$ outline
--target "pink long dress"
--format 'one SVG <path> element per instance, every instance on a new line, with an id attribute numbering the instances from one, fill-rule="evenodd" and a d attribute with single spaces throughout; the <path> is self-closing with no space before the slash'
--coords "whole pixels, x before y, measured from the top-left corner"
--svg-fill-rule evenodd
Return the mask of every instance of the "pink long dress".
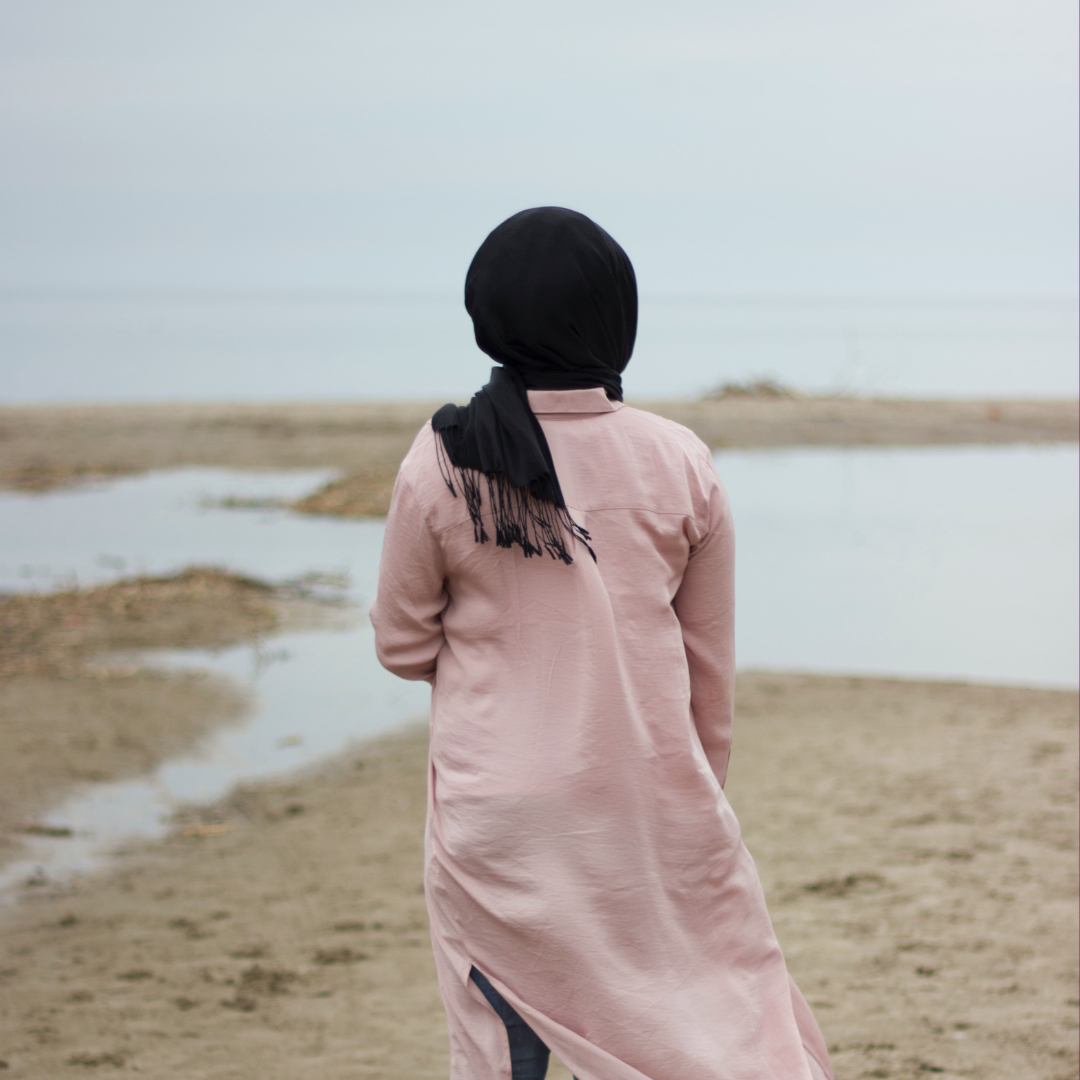
<path id="1" fill-rule="evenodd" d="M 597 562 L 578 544 L 572 565 L 476 542 L 463 498 L 452 495 L 439 472 L 432 429 L 425 425 L 402 465 L 388 516 L 376 603 L 371 613 L 379 659 L 392 673 L 433 684 L 425 884 L 437 970 L 449 1020 L 452 1080 L 510 1080 L 506 1028 L 468 977 L 474 964 L 580 1080 L 820 1080 L 831 1075 L 826 1047 L 811 1012 L 789 976 L 768 915 L 757 872 L 724 793 L 733 711 L 733 531 L 728 502 L 707 447 L 685 427 L 608 399 L 601 389 L 530 392 L 571 514 L 592 536 Z"/>

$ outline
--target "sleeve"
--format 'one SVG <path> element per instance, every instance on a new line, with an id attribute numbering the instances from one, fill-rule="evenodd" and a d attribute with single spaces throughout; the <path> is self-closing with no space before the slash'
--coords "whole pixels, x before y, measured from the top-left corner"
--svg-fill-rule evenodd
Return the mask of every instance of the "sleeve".
<path id="1" fill-rule="evenodd" d="M 687 568 L 673 602 L 681 627 L 690 676 L 691 706 L 696 729 L 709 763 L 719 783 L 724 784 L 730 755 L 734 699 L 734 529 L 727 496 L 710 458 L 705 483 L 706 508 L 698 527 L 697 542 L 692 544 Z"/>
<path id="2" fill-rule="evenodd" d="M 442 625 L 442 613 L 448 601 L 444 580 L 444 562 L 441 548 L 428 523 L 413 488 L 399 472 L 391 499 L 381 557 L 376 599 L 370 610 L 370 618 L 375 631 L 376 654 L 381 664 L 394 674 L 405 679 L 434 681 L 437 656 L 445 641 Z"/>

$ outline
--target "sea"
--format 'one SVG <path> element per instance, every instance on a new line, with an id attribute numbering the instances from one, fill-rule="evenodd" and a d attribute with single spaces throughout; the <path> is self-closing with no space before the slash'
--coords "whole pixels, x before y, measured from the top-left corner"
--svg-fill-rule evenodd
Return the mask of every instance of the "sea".
<path id="1" fill-rule="evenodd" d="M 0 404 L 200 401 L 377 400 L 410 399 L 465 401 L 486 379 L 491 362 L 476 346 L 460 296 L 384 294 L 162 293 L 52 293 L 0 292 Z M 980 296 L 941 298 L 909 296 L 645 296 L 641 300 L 637 344 L 623 381 L 628 398 L 697 397 L 727 385 L 769 380 L 801 392 L 939 398 L 985 397 L 1000 398 L 1075 397 L 1079 392 L 1080 319 L 1076 296 Z"/>

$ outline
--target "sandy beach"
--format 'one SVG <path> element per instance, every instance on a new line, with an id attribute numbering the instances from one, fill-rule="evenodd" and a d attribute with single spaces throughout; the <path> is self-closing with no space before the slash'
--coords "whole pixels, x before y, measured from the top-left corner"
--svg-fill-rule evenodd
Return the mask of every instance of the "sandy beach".
<path id="1" fill-rule="evenodd" d="M 817 1010 L 840 1077 L 920 1078 L 926 1075 L 1068 1079 L 1076 1075 L 1075 693 L 925 683 L 746 674 L 739 681 L 737 742 L 728 789 L 764 882 L 775 924 L 793 971 Z M 446 1035 L 427 937 L 421 877 L 426 737 L 423 728 L 363 746 L 320 769 L 280 782 L 242 787 L 220 805 L 183 814 L 169 841 L 124 852 L 113 872 L 68 889 L 27 888 L 25 902 L 5 914 L 0 1050 L 11 1077 L 69 1076 L 75 1067 L 156 1077 L 283 1078 L 301 1075 L 417 1079 L 447 1075 Z"/>
<path id="2" fill-rule="evenodd" d="M 1069 1080 L 1077 1075 L 1076 765 L 1078 695 L 1069 691 L 746 672 L 740 676 L 729 794 L 761 873 L 780 940 L 833 1050 L 838 1079 L 949 1077 Z M 168 840 L 128 847 L 108 871 L 68 886 L 31 878 L 18 890 L 20 902 L 0 909 L 0 1069 L 14 1078 L 120 1073 L 261 1080 L 309 1075 L 407 1080 L 447 1075 L 446 1033 L 428 944 L 421 879 L 426 737 L 422 716 L 416 725 L 286 779 L 241 787 L 218 805 L 180 811 Z M 154 671 L 124 653 L 152 647 L 219 647 L 335 617 L 332 612 L 249 579 L 196 567 L 173 577 L 132 579 L 94 589 L 0 598 L 0 733 L 11 752 L 0 757 L 0 861 L 14 857 L 26 836 L 47 832 L 37 818 L 81 783 L 137 777 L 247 714 L 251 703 L 231 684 L 199 673 Z M 247 468 L 334 467 L 346 477 L 300 502 L 298 509 L 352 515 L 379 514 L 398 461 L 430 406 L 224 406 L 0 409 L 0 472 L 6 485 L 33 492 L 98 476 L 193 464 Z M 1076 402 L 884 402 L 738 397 L 666 407 L 715 446 L 852 445 L 1076 441 Z"/>
<path id="3" fill-rule="evenodd" d="M 484 1059 L 504 1033 L 467 977 L 473 963 L 593 1080 L 623 1062 L 635 1080 L 796 1080 L 809 1021 L 788 994 L 752 870 L 755 865 L 782 954 L 823 1032 L 837 1080 L 1080 1080 L 1080 147 L 1076 2 L 813 4 L 89 3 L 0 3 L 0 914 L 0 1080 L 448 1080 L 453 1026 L 457 1080 L 489 1080 Z M 434 957 L 467 980 L 447 1023 Z M 430 422 L 449 402 L 464 408 L 483 385 L 493 389 L 438 439 Z M 732 682 L 734 730 L 721 806 L 706 768 L 722 772 Z"/>
<path id="4" fill-rule="evenodd" d="M 398 465 L 420 427 L 442 402 L 260 405 L 153 405 L 0 407 L 0 487 L 39 492 L 91 477 L 129 474 L 184 465 L 221 466 L 242 469 L 335 468 L 345 475 L 296 507 L 304 512 L 365 516 L 384 514 Z M 732 393 L 717 399 L 633 403 L 686 425 L 713 448 L 756 448 L 806 446 L 899 446 L 1076 442 L 1080 425 L 1080 403 L 1074 400 L 954 401 L 806 397 L 765 393 Z"/>

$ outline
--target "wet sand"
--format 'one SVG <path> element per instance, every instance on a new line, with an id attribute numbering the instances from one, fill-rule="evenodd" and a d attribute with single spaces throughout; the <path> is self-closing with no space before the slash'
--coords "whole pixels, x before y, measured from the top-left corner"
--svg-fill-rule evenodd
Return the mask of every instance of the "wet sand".
<path id="1" fill-rule="evenodd" d="M 1076 693 L 929 683 L 744 674 L 739 683 L 737 741 L 728 790 L 762 874 L 781 942 L 834 1050 L 838 1079 L 949 1076 L 1062 1080 L 1077 1076 Z M 426 741 L 422 729 L 362 747 L 302 776 L 241 788 L 219 806 L 187 811 L 167 841 L 129 848 L 112 871 L 65 889 L 36 880 L 22 889 L 22 903 L 0 911 L 0 1060 L 6 1076 L 32 1078 L 121 1072 L 214 1078 L 374 1077 L 392 1080 L 446 1076 L 446 1036 L 427 939 L 421 881 Z M 189 749 L 217 725 L 242 721 L 249 703 L 231 684 L 189 673 L 160 673 L 108 654 L 135 648 L 223 645 L 264 636 L 318 614 L 261 584 L 208 569 L 164 579 L 144 579 L 46 597 L 0 598 L 0 860 L 12 858 L 28 828 L 77 783 L 136 776 Z M 366 515 L 381 511 L 397 463 L 430 406 L 258 406 L 0 409 L 0 466 L 7 485 L 38 491 L 90 476 L 188 464 L 253 468 L 335 466 L 349 475 L 308 499 L 308 511 Z M 1075 440 L 1076 403 L 884 403 L 737 398 L 670 407 L 713 445 L 836 445 Z"/>
<path id="2" fill-rule="evenodd" d="M 420 426 L 441 402 L 355 404 L 46 406 L 0 408 L 0 487 L 42 491 L 88 477 L 125 474 L 184 465 L 212 465 L 239 468 L 339 468 L 346 477 L 298 505 L 301 511 L 363 516 L 384 514 L 396 469 Z M 688 426 L 713 448 L 753 448 L 799 446 L 934 445 L 1076 442 L 1080 410 L 1077 401 L 908 401 L 734 393 L 714 400 L 635 403 Z"/>
<path id="3" fill-rule="evenodd" d="M 122 653 L 126 650 L 160 648 L 220 648 L 319 618 L 312 604 L 280 595 L 260 582 L 212 569 L 194 568 L 170 577 L 131 579 L 104 586 L 55 593 L 0 596 L 0 739 L 8 751 L 0 755 L 0 862 L 17 855 L 23 835 L 49 834 L 35 819 L 80 783 L 118 780 L 143 775 L 168 758 L 179 756 L 220 725 L 241 722 L 248 714 L 249 701 L 231 683 L 196 672 L 163 672 Z"/>
<path id="4" fill-rule="evenodd" d="M 1077 1070 L 1075 829 L 1076 693 L 878 680 L 747 674 L 740 677 L 737 738 L 728 791 L 762 875 L 774 920 L 793 971 L 816 1009 L 835 1058 L 838 1078 L 1071 1078 Z M 446 1035 L 427 936 L 421 881 L 426 739 L 422 728 L 361 747 L 320 769 L 282 781 L 243 787 L 218 806 L 190 812 L 170 840 L 126 852 L 113 872 L 68 889 L 28 888 L 26 902 L 4 914 L 0 1053 L 12 1078 L 137 1071 L 143 1076 L 271 1079 L 304 1076 L 417 1080 L 447 1075 Z"/>

